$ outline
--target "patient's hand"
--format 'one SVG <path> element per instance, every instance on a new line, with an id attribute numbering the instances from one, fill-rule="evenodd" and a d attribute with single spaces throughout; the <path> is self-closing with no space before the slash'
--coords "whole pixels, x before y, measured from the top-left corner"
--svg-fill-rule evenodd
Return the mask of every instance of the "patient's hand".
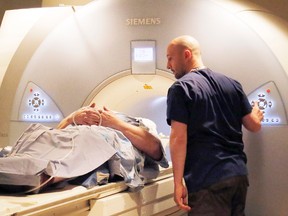
<path id="1" fill-rule="evenodd" d="M 87 106 L 79 109 L 72 113 L 61 121 L 57 126 L 57 129 L 61 129 L 65 128 L 69 125 L 73 123 L 76 125 L 99 125 L 100 121 L 100 113 L 98 109 L 96 107 L 95 103 L 93 103 L 89 106 Z"/>
<path id="2" fill-rule="evenodd" d="M 105 107 L 103 107 L 103 110 L 98 110 L 101 115 L 101 125 L 103 126 L 112 128 L 117 129 L 117 127 L 122 121 L 116 116 L 114 112 Z"/>
<path id="3" fill-rule="evenodd" d="M 81 108 L 74 112 L 72 117 L 73 119 L 73 123 L 77 125 L 99 125 L 100 121 L 100 113 L 98 109 L 96 107 L 94 103 L 89 106 Z"/>

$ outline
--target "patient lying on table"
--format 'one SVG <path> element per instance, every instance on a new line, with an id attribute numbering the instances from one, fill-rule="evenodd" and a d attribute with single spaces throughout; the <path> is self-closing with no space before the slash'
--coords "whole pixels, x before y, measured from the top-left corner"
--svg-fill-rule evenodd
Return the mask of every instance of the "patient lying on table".
<path id="1" fill-rule="evenodd" d="M 0 158 L 0 192 L 13 192 L 36 193 L 56 183 L 63 182 L 68 182 L 85 186 L 90 187 L 101 184 L 105 184 L 109 181 L 124 180 L 128 187 L 132 190 L 137 190 L 142 188 L 146 180 L 157 177 L 159 170 L 159 166 L 166 168 L 169 166 L 160 140 L 157 136 L 156 125 L 148 119 L 131 117 L 123 114 L 111 111 L 104 107 L 103 109 L 97 109 L 94 104 L 80 109 L 74 112 L 61 121 L 55 129 L 36 123 L 29 126 L 20 137 L 14 145 L 10 153 L 4 157 Z"/>

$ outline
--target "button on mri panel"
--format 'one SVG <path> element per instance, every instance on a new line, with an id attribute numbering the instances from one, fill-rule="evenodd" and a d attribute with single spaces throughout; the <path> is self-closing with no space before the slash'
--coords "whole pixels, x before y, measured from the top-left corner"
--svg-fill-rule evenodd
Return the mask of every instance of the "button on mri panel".
<path id="1" fill-rule="evenodd" d="M 28 82 L 22 98 L 20 107 L 18 115 L 18 119 L 19 121 L 30 122 L 56 122 L 60 121 L 63 117 L 63 115 L 53 100 L 38 86 L 34 83 L 32 82 Z"/>
<path id="2" fill-rule="evenodd" d="M 264 118 L 262 121 L 262 125 L 286 125 L 287 123 L 287 117 L 285 108 L 280 94 L 276 85 L 273 81 L 271 81 L 264 84 L 258 88 L 248 95 L 248 99 L 253 106 L 255 102 L 258 102 L 258 105 L 260 109 L 264 112 Z"/>

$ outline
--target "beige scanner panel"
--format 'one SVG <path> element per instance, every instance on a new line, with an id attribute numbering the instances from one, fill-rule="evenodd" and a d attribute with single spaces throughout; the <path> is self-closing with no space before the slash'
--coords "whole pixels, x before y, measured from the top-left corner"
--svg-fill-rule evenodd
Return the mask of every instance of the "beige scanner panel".
<path id="1" fill-rule="evenodd" d="M 170 40 L 179 35 L 187 34 L 195 36 L 201 44 L 204 62 L 207 67 L 225 74 L 239 81 L 251 100 L 259 100 L 260 104 L 266 112 L 266 122 L 259 133 L 253 134 L 244 130 L 245 151 L 248 157 L 248 165 L 250 184 L 246 205 L 246 214 L 254 216 L 271 215 L 286 215 L 288 211 L 287 206 L 288 195 L 287 190 L 288 172 L 286 172 L 288 160 L 287 106 L 288 102 L 286 95 L 288 91 L 288 39 L 288 24 L 269 12 L 246 0 L 213 0 L 209 1 L 197 0 L 154 0 L 98 0 L 90 3 L 76 11 L 72 7 L 62 16 L 55 11 L 62 7 L 52 9 L 54 14 L 44 16 L 33 25 L 15 52 L 1 84 L 0 95 L 0 147 L 14 142 L 30 122 L 19 120 L 19 111 L 27 83 L 33 82 L 46 93 L 65 116 L 84 105 L 89 105 L 93 100 L 100 108 L 104 105 L 111 109 L 135 116 L 147 117 L 155 122 L 159 133 L 170 134 L 166 121 L 166 96 L 168 87 L 173 83 L 174 77 L 167 69 L 166 48 Z M 144 71 L 133 70 L 131 62 L 131 41 L 155 41 L 155 69 L 150 69 L 151 74 L 139 75 Z M 31 104 L 38 106 L 35 94 Z M 53 127 L 58 123 L 49 122 Z"/>

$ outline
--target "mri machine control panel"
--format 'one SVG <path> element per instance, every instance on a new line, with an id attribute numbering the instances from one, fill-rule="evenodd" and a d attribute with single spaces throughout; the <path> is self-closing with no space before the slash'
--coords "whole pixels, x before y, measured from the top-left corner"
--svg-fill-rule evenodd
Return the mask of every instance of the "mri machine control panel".
<path id="1" fill-rule="evenodd" d="M 18 118 L 19 121 L 30 122 L 56 122 L 60 121 L 63 117 L 63 115 L 53 100 L 38 86 L 32 82 L 28 82 L 27 86 L 23 95 L 19 111 Z M 285 108 L 279 92 L 274 82 L 270 81 L 259 87 L 248 95 L 248 99 L 252 106 L 257 102 L 259 107 L 264 113 L 264 118 L 261 125 L 285 125 L 288 123 Z"/>
<path id="2" fill-rule="evenodd" d="M 269 82 L 261 86 L 254 91 L 250 94 L 249 93 L 248 98 L 252 106 L 253 106 L 255 102 L 258 102 L 258 105 L 260 109 L 264 112 L 264 118 L 262 121 L 262 125 L 280 125 L 287 124 L 287 118 L 286 113 L 283 102 L 280 95 L 275 83 L 272 81 Z"/>
<path id="3" fill-rule="evenodd" d="M 61 112 L 53 100 L 38 86 L 32 82 L 29 82 L 26 87 L 25 91 L 23 95 L 20 107 L 18 116 L 18 120 L 28 122 L 56 122 L 60 121 L 63 117 L 62 113 Z"/>

